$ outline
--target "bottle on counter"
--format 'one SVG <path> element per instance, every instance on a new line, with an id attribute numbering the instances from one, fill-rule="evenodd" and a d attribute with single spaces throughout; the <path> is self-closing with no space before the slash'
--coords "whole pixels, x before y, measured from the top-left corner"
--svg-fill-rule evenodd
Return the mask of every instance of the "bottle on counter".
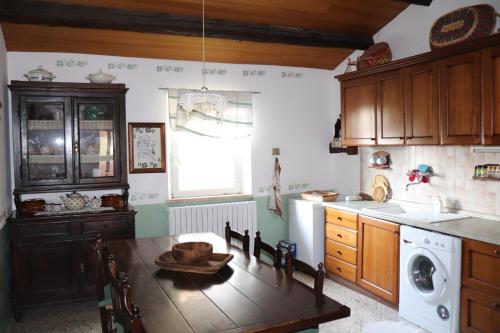
<path id="1" fill-rule="evenodd" d="M 435 197 L 433 201 L 433 213 L 437 214 L 441 214 L 442 213 L 443 205 L 442 201 L 439 195 Z"/>

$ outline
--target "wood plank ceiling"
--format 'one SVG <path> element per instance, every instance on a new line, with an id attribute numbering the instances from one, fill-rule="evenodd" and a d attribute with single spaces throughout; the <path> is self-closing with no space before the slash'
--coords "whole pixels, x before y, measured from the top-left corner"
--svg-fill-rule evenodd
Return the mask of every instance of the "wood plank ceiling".
<path id="1" fill-rule="evenodd" d="M 210 19 L 251 24 L 259 24 L 266 28 L 281 27 L 300 28 L 297 30 L 320 32 L 327 36 L 343 34 L 350 40 L 352 44 L 341 43 L 334 47 L 307 45 L 293 45 L 293 39 L 284 43 L 255 41 L 251 39 L 243 40 L 210 37 L 206 39 L 207 61 L 229 63 L 264 64 L 333 69 L 353 51 L 352 42 L 369 38 L 408 6 L 408 2 L 391 0 L 359 0 L 355 1 L 333 0 L 268 0 L 264 1 L 246 0 L 206 0 L 206 17 Z M 19 16 L 19 20 L 0 15 L 1 24 L 8 51 L 68 52 L 182 60 L 201 60 L 201 38 L 196 36 L 151 32 L 127 27 L 123 29 L 111 28 L 106 24 L 97 25 L 91 19 L 80 27 L 81 21 L 71 23 L 68 18 L 47 22 Z M 199 18 L 201 14 L 201 0 L 44 0 L 43 4 L 54 5 L 67 4 L 83 6 L 111 8 L 119 13 L 150 13 L 162 18 L 159 14 L 180 15 Z"/>

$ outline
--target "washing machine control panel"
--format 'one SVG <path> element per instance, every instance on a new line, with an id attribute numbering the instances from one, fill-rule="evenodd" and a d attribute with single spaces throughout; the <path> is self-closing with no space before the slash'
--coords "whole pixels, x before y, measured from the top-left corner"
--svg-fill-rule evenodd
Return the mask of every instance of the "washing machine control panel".
<path id="1" fill-rule="evenodd" d="M 427 247 L 430 248 L 438 249 L 447 251 L 451 251 L 451 242 L 445 239 L 441 239 L 440 235 L 436 234 L 437 237 L 424 237 L 421 242 Z"/>

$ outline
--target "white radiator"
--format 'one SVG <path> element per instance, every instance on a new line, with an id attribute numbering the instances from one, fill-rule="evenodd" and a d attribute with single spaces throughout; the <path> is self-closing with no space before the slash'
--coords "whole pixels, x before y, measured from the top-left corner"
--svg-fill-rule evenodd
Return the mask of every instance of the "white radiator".
<path id="1" fill-rule="evenodd" d="M 202 232 L 212 232 L 224 238 L 224 229 L 227 221 L 230 222 L 231 229 L 239 232 L 243 234 L 244 230 L 248 230 L 250 235 L 251 245 L 253 245 L 253 241 L 257 228 L 256 201 L 240 202 L 217 204 L 190 206 L 174 207 L 169 208 L 169 235 Z"/>

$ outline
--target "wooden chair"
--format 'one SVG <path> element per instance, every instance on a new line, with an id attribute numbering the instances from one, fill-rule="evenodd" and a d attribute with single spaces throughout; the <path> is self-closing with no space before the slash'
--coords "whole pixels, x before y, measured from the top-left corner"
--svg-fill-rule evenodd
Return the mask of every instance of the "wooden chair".
<path id="1" fill-rule="evenodd" d="M 113 308 L 113 315 L 114 321 L 121 325 L 122 325 L 124 333 L 144 333 L 145 330 L 142 324 L 139 308 L 132 303 L 131 287 L 128 281 L 128 278 L 124 272 L 120 272 L 112 254 L 108 258 L 108 266 L 107 273 L 109 278 L 111 289 L 111 296 Z"/>
<path id="2" fill-rule="evenodd" d="M 98 290 L 98 301 L 103 301 L 105 298 L 105 288 L 109 285 L 109 281 L 105 273 L 108 262 L 107 261 L 108 257 L 110 254 L 108 249 L 103 239 L 101 234 L 97 235 L 96 245 L 95 250 L 96 248 L 97 264 L 97 271 L 96 282 Z"/>
<path id="3" fill-rule="evenodd" d="M 289 246 L 287 250 L 288 250 L 285 256 L 286 259 L 285 270 L 288 276 L 291 277 L 293 272 L 293 268 L 314 278 L 314 290 L 317 295 L 323 294 L 323 289 L 324 279 L 325 273 L 323 267 L 323 263 L 318 263 L 318 269 L 316 270 L 312 267 L 304 262 L 292 257 L 291 250 L 291 246 Z"/>
<path id="4" fill-rule="evenodd" d="M 282 253 L 279 247 L 279 244 L 276 244 L 276 248 L 274 248 L 270 245 L 262 241 L 260 235 L 260 231 L 256 231 L 256 236 L 254 240 L 254 256 L 259 259 L 261 258 L 260 253 L 261 255 L 261 250 L 262 251 L 266 252 L 269 256 L 273 258 L 273 266 L 277 268 L 280 268 L 281 264 Z"/>
<path id="5" fill-rule="evenodd" d="M 112 305 L 109 300 L 106 299 L 106 295 L 105 290 L 107 287 L 109 291 L 109 280 L 106 273 L 106 268 L 108 264 L 109 251 L 105 244 L 101 234 L 98 234 L 96 243 L 97 269 L 96 284 L 98 293 L 99 309 L 101 321 L 102 329 L 103 333 L 114 333 L 117 331 L 113 327 L 113 309 Z"/>
<path id="6" fill-rule="evenodd" d="M 243 251 L 247 253 L 249 253 L 250 249 L 250 238 L 247 230 L 244 231 L 244 235 L 241 234 L 235 231 L 231 230 L 230 225 L 230 221 L 226 222 L 225 232 L 225 236 L 226 242 L 231 243 L 231 239 L 236 239 L 242 243 Z"/>

